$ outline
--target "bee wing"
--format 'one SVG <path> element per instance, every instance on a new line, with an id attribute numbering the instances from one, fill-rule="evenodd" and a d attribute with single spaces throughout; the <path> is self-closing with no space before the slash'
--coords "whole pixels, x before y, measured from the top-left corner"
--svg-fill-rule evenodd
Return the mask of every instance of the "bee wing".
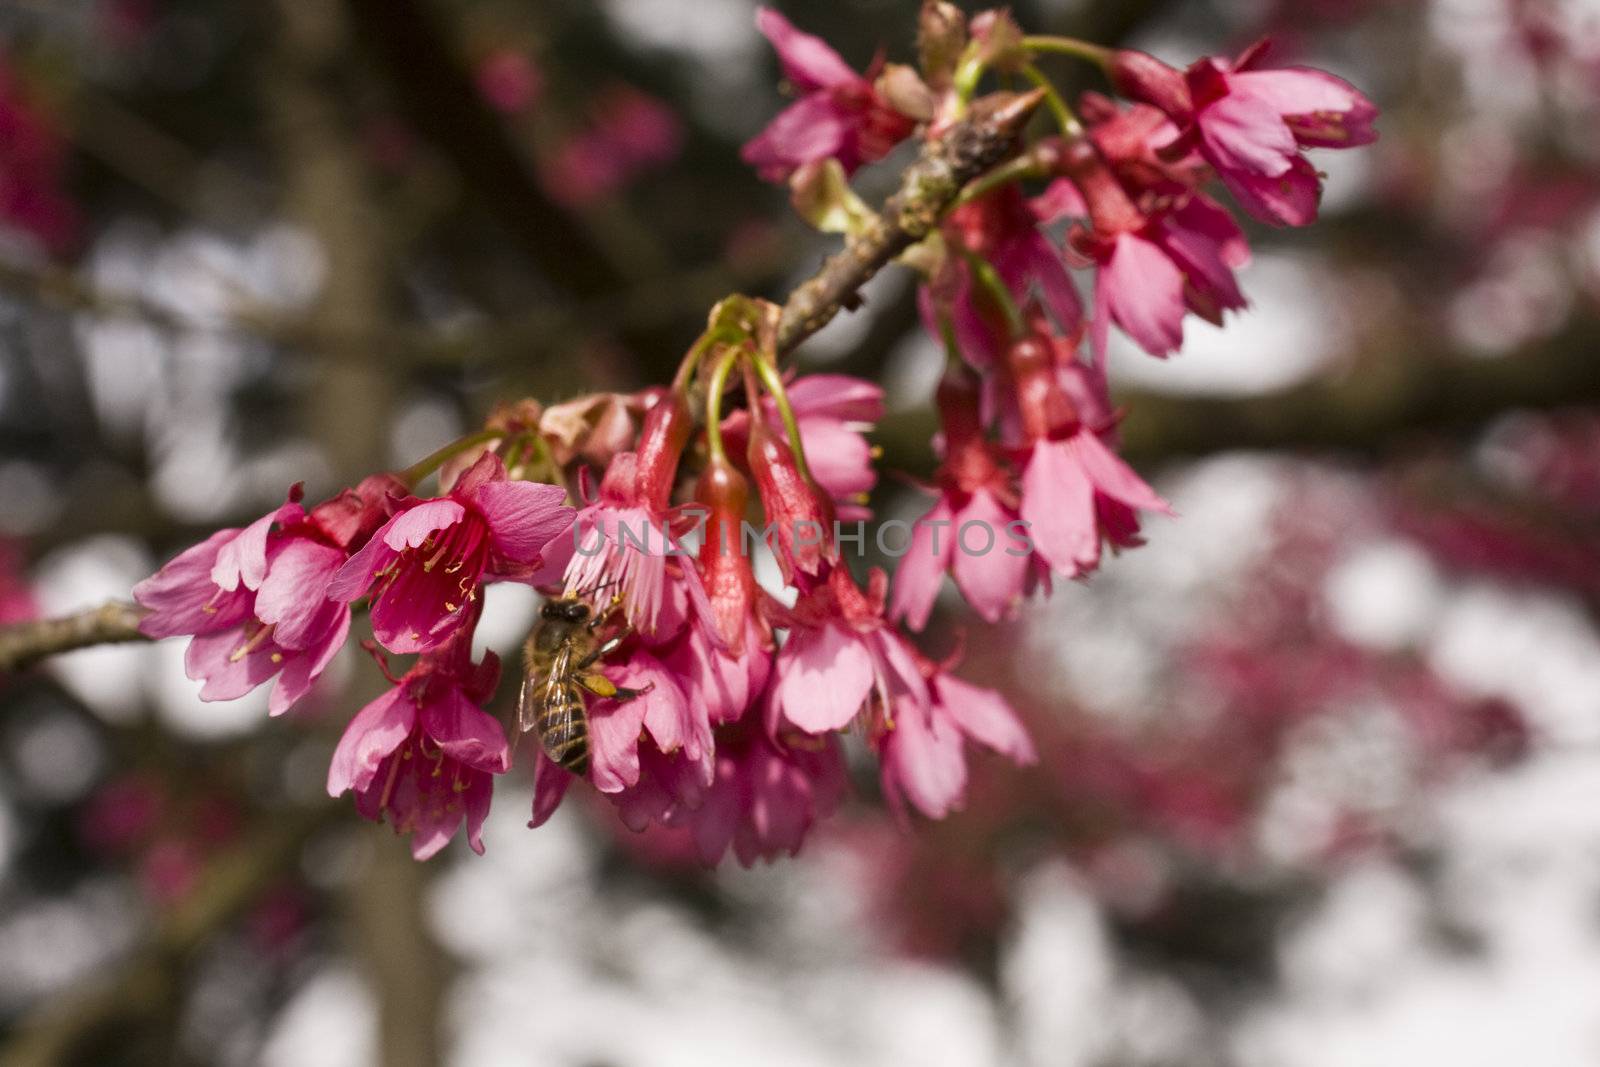
<path id="1" fill-rule="evenodd" d="M 541 707 L 548 699 L 551 681 L 568 670 L 567 663 L 571 652 L 564 646 L 558 649 L 548 666 L 547 671 L 541 678 L 535 668 L 532 653 L 532 641 L 525 656 L 525 665 L 516 707 L 516 714 L 519 733 L 524 733 L 535 728 Z"/>

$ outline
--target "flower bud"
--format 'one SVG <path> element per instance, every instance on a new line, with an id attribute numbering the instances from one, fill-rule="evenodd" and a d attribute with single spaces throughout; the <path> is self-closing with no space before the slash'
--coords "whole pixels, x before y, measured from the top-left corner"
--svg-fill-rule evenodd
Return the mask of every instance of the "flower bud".
<path id="1" fill-rule="evenodd" d="M 920 66 L 927 83 L 937 89 L 949 87 L 967 40 L 966 20 L 960 8 L 954 4 L 937 0 L 925 0 L 920 11 L 917 39 Z"/>
<path id="2" fill-rule="evenodd" d="M 837 547 L 832 537 L 834 515 L 831 502 L 812 480 L 801 472 L 787 443 L 775 435 L 758 419 L 751 422 L 748 458 L 768 523 L 776 537 L 776 555 L 786 580 L 793 582 L 796 571 L 816 577 L 822 573 L 825 563 L 838 560 Z"/>
<path id="3" fill-rule="evenodd" d="M 699 556 L 701 574 L 718 633 L 732 654 L 741 650 L 748 620 L 753 613 L 756 583 L 749 560 L 743 551 L 742 528 L 748 501 L 748 485 L 743 476 L 726 460 L 712 459 L 702 473 L 695 488 L 695 501 L 707 510 Z"/>
<path id="4" fill-rule="evenodd" d="M 667 393 L 646 413 L 641 433 L 637 454 L 636 488 L 640 502 L 664 512 L 669 505 L 679 459 L 693 429 L 693 419 L 685 400 L 676 393 Z"/>
<path id="5" fill-rule="evenodd" d="M 1145 53 L 1133 50 L 1118 49 L 1112 52 L 1107 72 L 1114 87 L 1122 94 L 1134 100 L 1155 106 L 1176 121 L 1185 122 L 1193 113 L 1192 97 L 1183 73 Z"/>

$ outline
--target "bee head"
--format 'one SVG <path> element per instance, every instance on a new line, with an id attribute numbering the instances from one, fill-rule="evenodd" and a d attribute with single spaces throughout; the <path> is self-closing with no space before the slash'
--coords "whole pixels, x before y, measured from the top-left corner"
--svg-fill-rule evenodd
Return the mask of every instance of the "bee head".
<path id="1" fill-rule="evenodd" d="M 547 601 L 541 608 L 542 617 L 549 620 L 581 623 L 589 619 L 590 609 L 589 604 L 575 598 L 562 598 Z"/>

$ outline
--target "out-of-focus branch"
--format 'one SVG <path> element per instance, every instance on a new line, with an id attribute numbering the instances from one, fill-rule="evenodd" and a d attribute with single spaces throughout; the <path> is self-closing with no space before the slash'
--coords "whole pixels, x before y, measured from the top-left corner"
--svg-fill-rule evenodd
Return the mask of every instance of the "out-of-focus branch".
<path id="1" fill-rule="evenodd" d="M 1547 409 L 1600 401 L 1600 372 L 1595 358 L 1600 323 L 1577 323 L 1562 333 L 1517 352 L 1496 359 L 1474 359 L 1450 352 L 1418 352 L 1386 362 L 1366 361 L 1358 372 L 1342 377 L 1317 380 L 1283 392 L 1248 398 L 1206 398 L 1150 394 L 1120 397 L 1130 412 L 1122 427 L 1125 453 L 1134 458 L 1169 458 L 1236 449 L 1335 450 L 1368 454 L 1391 452 L 1408 438 L 1434 436 L 1462 437 L 1477 431 L 1499 414 L 1519 409 Z"/>
<path id="2" fill-rule="evenodd" d="M 296 859 L 303 844 L 340 806 L 325 802 L 314 807 L 266 819 L 255 833 L 216 857 L 201 874 L 195 888 L 161 919 L 149 940 L 126 961 L 102 971 L 62 996 L 54 997 L 17 1022 L 10 1042 L 0 1049 L 0 1062 L 10 1067 L 48 1067 L 78 1060 L 92 1038 L 109 1025 L 143 1016 L 172 996 L 175 973 L 189 954 L 240 913 Z"/>
<path id="3" fill-rule="evenodd" d="M 137 628 L 144 611 L 131 602 L 113 601 L 92 609 L 64 617 L 31 621 L 0 626 L 0 675 L 19 671 L 48 656 L 97 645 L 148 640 Z"/>
<path id="4" fill-rule="evenodd" d="M 898 191 L 885 202 L 882 210 L 838 252 L 828 258 L 818 273 L 799 285 L 785 301 L 777 333 L 778 352 L 787 352 L 828 324 L 838 312 L 859 302 L 859 289 L 893 258 L 930 233 L 964 185 L 1007 157 L 1014 150 L 1020 131 L 1045 97 L 1042 89 L 1023 94 L 995 94 L 977 101 L 969 118 L 951 128 L 944 137 L 927 143 L 917 159 L 904 171 Z"/>

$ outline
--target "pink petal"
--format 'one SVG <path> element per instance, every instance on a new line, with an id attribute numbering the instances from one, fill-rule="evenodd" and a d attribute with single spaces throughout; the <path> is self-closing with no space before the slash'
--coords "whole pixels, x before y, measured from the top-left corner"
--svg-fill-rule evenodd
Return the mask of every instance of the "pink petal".
<path id="1" fill-rule="evenodd" d="M 1163 356 L 1178 349 L 1182 342 L 1182 320 L 1185 313 L 1183 273 L 1160 248 L 1136 234 L 1124 233 L 1118 237 L 1109 260 L 1099 272 L 1096 284 L 1104 287 L 1107 306 L 1112 318 L 1131 338 L 1152 355 Z"/>
<path id="2" fill-rule="evenodd" d="M 394 516 L 373 539 L 381 538 L 390 548 L 398 552 L 408 548 L 420 547 L 432 534 L 460 522 L 465 516 L 465 507 L 456 501 L 447 497 L 419 502 Z"/>
<path id="3" fill-rule="evenodd" d="M 269 698 L 269 716 L 282 715 L 307 694 L 345 642 L 351 623 L 351 612 L 347 606 L 325 601 L 325 605 L 335 612 L 334 622 L 317 642 L 304 650 L 287 654 L 278 680 Z"/>
<path id="4" fill-rule="evenodd" d="M 565 490 L 559 486 L 527 481 L 495 481 L 481 485 L 475 498 L 490 527 L 493 549 L 498 556 L 517 563 L 531 564 L 538 561 L 544 547 L 569 530 L 577 511 L 565 505 Z"/>
<path id="5" fill-rule="evenodd" d="M 233 591 L 242 586 L 257 590 L 265 576 L 267 564 L 266 555 L 267 540 L 272 526 L 279 518 L 279 512 L 294 506 L 288 505 L 263 516 L 238 532 L 236 536 L 218 541 L 217 553 L 211 574 L 212 582 L 224 591 Z"/>
<path id="6" fill-rule="evenodd" d="M 416 720 L 416 707 L 403 685 L 395 687 L 360 710 L 347 726 L 333 754 L 328 775 L 328 795 L 336 797 L 351 789 L 363 791 L 371 785 L 384 758 L 395 752 L 409 737 Z"/>
<path id="7" fill-rule="evenodd" d="M 863 81 L 832 48 L 817 36 L 799 31 L 781 14 L 770 8 L 759 8 L 756 17 L 757 27 L 773 46 L 778 55 L 786 77 L 799 91 L 806 92 L 816 89 L 847 85 Z"/>
<path id="8" fill-rule="evenodd" d="M 936 713 L 950 717 L 968 737 L 1010 758 L 1018 764 L 1031 764 L 1037 761 L 1037 752 L 1016 714 L 1007 701 L 995 691 L 974 685 L 947 674 L 940 674 L 935 683 Z"/>
<path id="9" fill-rule="evenodd" d="M 996 622 L 1014 612 L 1023 595 L 1029 566 L 1029 554 L 1008 531 L 1008 527 L 1018 516 L 1000 503 L 987 489 L 980 487 L 958 517 L 951 531 L 959 536 L 959 528 L 970 522 L 977 522 L 994 532 L 995 542 L 988 552 L 981 555 L 964 550 L 958 543 L 952 558 L 951 570 L 958 587 L 969 604 L 988 622 Z M 966 543 L 975 550 L 987 543 L 987 537 L 973 532 Z"/>
<path id="10" fill-rule="evenodd" d="M 870 444 L 861 433 L 834 419 L 821 417 L 811 417 L 800 420 L 802 445 L 814 479 L 832 498 L 843 501 L 871 491 L 876 482 L 877 476 Z"/>
<path id="11" fill-rule="evenodd" d="M 919 632 L 925 627 L 940 588 L 954 548 L 955 529 L 951 510 L 943 497 L 914 525 L 908 550 L 895 569 L 890 605 L 891 618 L 904 621 L 909 628 Z"/>
<path id="12" fill-rule="evenodd" d="M 186 549 L 151 576 L 137 583 L 132 590 L 133 598 L 150 612 L 140 621 L 139 628 L 147 636 L 154 638 L 207 633 L 235 627 L 250 615 L 253 596 L 247 588 L 225 593 L 218 589 L 211 576 L 220 545 L 235 538 L 239 531 L 230 529 L 216 532 L 205 541 Z"/>
<path id="13" fill-rule="evenodd" d="M 323 608 L 330 603 L 326 595 L 333 577 L 345 563 L 345 554 L 341 550 L 304 538 L 288 539 L 273 555 L 268 572 L 257 595 L 255 613 L 262 622 L 275 625 L 273 640 L 286 648 L 299 649 L 321 634 L 316 624 L 324 630 L 331 617 Z"/>
<path id="14" fill-rule="evenodd" d="M 245 695 L 277 673 L 280 667 L 282 653 L 271 640 L 264 641 L 243 655 L 236 655 L 246 643 L 244 627 L 229 631 L 198 636 L 192 639 L 185 653 L 185 672 L 191 679 L 204 682 L 199 697 L 206 702 L 236 699 Z"/>
<path id="15" fill-rule="evenodd" d="M 1229 190 L 1247 212 L 1260 221 L 1279 226 L 1303 226 L 1315 221 L 1321 194 L 1321 181 L 1313 167 L 1304 158 L 1297 158 L 1287 172 L 1277 177 L 1267 178 L 1242 172 L 1224 171 L 1219 175 Z"/>
<path id="16" fill-rule="evenodd" d="M 590 780 L 598 791 L 613 794 L 638 783 L 640 770 L 639 757 L 639 737 L 646 707 L 641 698 L 625 702 L 595 700 L 590 702 L 588 717 L 590 760 Z"/>
<path id="17" fill-rule="evenodd" d="M 1377 136 L 1372 126 L 1378 112 L 1370 100 L 1344 80 L 1326 72 L 1309 68 L 1288 68 L 1279 70 L 1246 71 L 1232 75 L 1229 80 L 1233 92 L 1245 94 L 1264 103 L 1285 117 L 1297 140 L 1302 144 L 1325 147 L 1351 147 L 1371 143 Z"/>
<path id="18" fill-rule="evenodd" d="M 885 794 L 898 799 L 902 794 L 927 817 L 940 819 L 962 804 L 967 780 L 967 771 L 960 733 L 951 721 L 941 716 L 929 716 L 924 709 L 904 710 L 897 706 L 894 718 L 894 730 L 883 740 L 882 773 Z"/>
<path id="19" fill-rule="evenodd" d="M 434 692 L 440 694 L 421 709 L 421 728 L 447 757 L 476 770 L 491 773 L 504 773 L 510 766 L 509 746 L 499 722 L 467 699 L 454 685 L 435 687 Z"/>
<path id="20" fill-rule="evenodd" d="M 1070 178 L 1063 177 L 1053 180 L 1041 195 L 1029 202 L 1030 209 L 1041 224 L 1049 225 L 1067 218 L 1085 218 L 1089 215 L 1087 205 L 1076 184 Z"/>
<path id="21" fill-rule="evenodd" d="M 873 659 L 861 637 L 830 623 L 819 627 L 792 630 L 774 665 L 777 679 L 771 698 L 774 710 L 793 725 L 809 733 L 818 734 L 841 729 L 853 719 L 869 695 L 874 681 Z"/>
<path id="22" fill-rule="evenodd" d="M 347 560 L 329 583 L 326 595 L 330 599 L 348 603 L 364 596 L 377 575 L 387 569 L 400 554 L 386 542 L 387 536 L 398 515 L 379 528 L 363 547 Z"/>
<path id="23" fill-rule="evenodd" d="M 536 828 L 544 824 L 559 806 L 569 784 L 574 780 L 574 776 L 553 762 L 540 750 L 535 758 L 534 783 L 534 795 L 530 828 Z"/>
<path id="24" fill-rule="evenodd" d="M 848 375 L 821 373 L 801 376 L 786 388 L 792 410 L 802 420 L 813 416 L 853 422 L 877 422 L 884 414 L 883 388 L 874 383 Z M 769 400 L 763 404 L 772 422 L 777 420 L 776 405 Z"/>
<path id="25" fill-rule="evenodd" d="M 1039 442 L 1023 473 L 1021 517 L 1029 524 L 1029 533 L 1038 554 L 1064 577 L 1074 577 L 1095 566 L 1099 558 L 1099 536 L 1094 507 L 1094 487 L 1073 454 L 1060 442 Z"/>
<path id="26" fill-rule="evenodd" d="M 1086 429 L 1081 430 L 1066 442 L 1078 464 L 1098 491 L 1133 507 L 1156 511 L 1169 516 L 1174 514 L 1172 508 L 1119 457 L 1108 449 L 1096 433 Z"/>
<path id="27" fill-rule="evenodd" d="M 465 807 L 464 818 L 467 840 L 470 848 L 479 855 L 484 855 L 485 849 L 482 839 L 482 829 L 490 809 L 493 789 L 492 778 L 485 773 L 468 773 L 467 778 L 467 788 L 463 791 L 462 798 Z"/>
<path id="28" fill-rule="evenodd" d="M 802 98 L 780 112 L 765 129 L 742 148 L 740 157 L 759 171 L 764 178 L 772 179 L 785 177 L 787 172 L 807 163 L 837 157 L 848 143 L 854 128 L 850 120 L 826 94 L 816 94 Z"/>
<path id="29" fill-rule="evenodd" d="M 1220 171 L 1239 171 L 1263 177 L 1275 177 L 1288 170 L 1293 159 L 1298 158 L 1299 148 L 1294 136 L 1278 111 L 1266 103 L 1248 96 L 1231 93 L 1201 111 L 1197 117 L 1203 154 Z"/>

